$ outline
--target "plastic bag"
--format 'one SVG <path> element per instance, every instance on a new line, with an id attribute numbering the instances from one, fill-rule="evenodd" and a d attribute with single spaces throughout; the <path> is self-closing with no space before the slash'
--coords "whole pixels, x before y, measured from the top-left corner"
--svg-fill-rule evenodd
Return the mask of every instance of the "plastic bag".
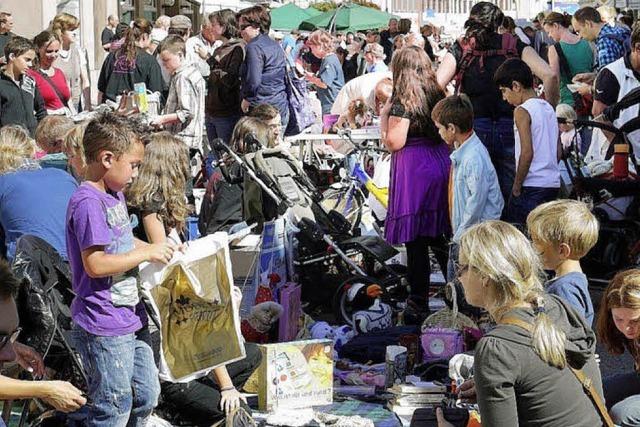
<path id="1" fill-rule="evenodd" d="M 171 263 L 163 268 L 153 264 L 142 267 L 140 275 L 143 288 L 148 291 L 152 305 L 161 322 L 160 379 L 175 382 L 187 382 L 205 375 L 214 368 L 244 358 L 245 352 L 240 333 L 239 313 L 237 309 L 238 301 L 232 297 L 232 274 L 226 233 L 216 233 L 190 243 L 185 254 L 178 254 Z"/>

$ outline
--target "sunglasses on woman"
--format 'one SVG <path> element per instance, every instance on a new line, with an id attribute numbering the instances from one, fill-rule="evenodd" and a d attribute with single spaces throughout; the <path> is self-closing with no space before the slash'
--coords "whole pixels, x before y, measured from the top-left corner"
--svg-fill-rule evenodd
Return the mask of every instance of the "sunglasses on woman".
<path id="1" fill-rule="evenodd" d="M 0 334 L 0 351 L 2 351 L 8 343 L 9 343 L 13 344 L 17 339 L 22 329 L 22 328 L 19 327 L 11 333 L 9 334 Z"/>

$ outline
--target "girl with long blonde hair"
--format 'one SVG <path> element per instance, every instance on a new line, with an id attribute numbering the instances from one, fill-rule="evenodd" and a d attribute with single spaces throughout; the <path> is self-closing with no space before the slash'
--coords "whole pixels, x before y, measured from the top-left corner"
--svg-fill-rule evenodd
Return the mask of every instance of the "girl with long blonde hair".
<path id="1" fill-rule="evenodd" d="M 428 308 L 428 289 L 430 281 L 429 248 L 434 251 L 442 270 L 446 274 L 448 254 L 447 237 L 450 231 L 448 204 L 448 182 L 450 163 L 448 147 L 442 140 L 430 115 L 432 109 L 438 101 L 445 97 L 444 91 L 438 86 L 430 60 L 422 48 L 409 46 L 395 52 L 392 59 L 393 85 L 392 95 L 381 112 L 381 130 L 383 142 L 391 153 L 391 177 L 389 191 L 389 206 L 385 224 L 385 239 L 393 245 L 405 244 L 407 250 L 408 278 L 411 288 L 410 304 L 421 312 Z"/>
<path id="2" fill-rule="evenodd" d="M 612 418 L 616 425 L 627 426 L 640 425 L 640 276 L 640 269 L 636 268 L 618 273 L 612 280 L 602 297 L 597 318 L 597 334 L 600 341 L 610 353 L 618 355 L 622 354 L 627 350 L 633 357 L 635 364 L 635 372 L 622 374 L 606 379 L 604 386 L 606 403 Z"/>
<path id="3" fill-rule="evenodd" d="M 468 228 L 461 236 L 458 273 L 468 303 L 487 310 L 498 325 L 480 340 L 475 352 L 473 382 L 462 385 L 463 395 L 472 393 L 474 386 L 484 426 L 595 426 L 603 424 L 597 409 L 570 368 L 579 369 L 591 382 L 596 393 L 602 397 L 601 377 L 594 355 L 596 343 L 595 336 L 582 316 L 559 297 L 545 294 L 543 288 L 543 271 L 539 255 L 525 236 L 512 225 L 499 221 L 487 221 Z"/>
<path id="4" fill-rule="evenodd" d="M 136 235 L 143 240 L 153 243 L 159 243 L 164 242 L 173 228 L 180 234 L 184 229 L 188 213 L 185 192 L 187 181 L 190 177 L 188 150 L 185 144 L 179 139 L 167 132 L 161 132 L 152 135 L 145 147 L 144 159 L 140 168 L 138 177 L 125 192 L 130 211 L 138 213 L 139 226 Z"/>

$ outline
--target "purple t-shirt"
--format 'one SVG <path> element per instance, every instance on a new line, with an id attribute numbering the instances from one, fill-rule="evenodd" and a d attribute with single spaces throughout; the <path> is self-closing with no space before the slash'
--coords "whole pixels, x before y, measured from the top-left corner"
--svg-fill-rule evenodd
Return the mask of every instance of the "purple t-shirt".
<path id="1" fill-rule="evenodd" d="M 132 229 L 123 194 L 119 192 L 115 194 L 106 193 L 84 182 L 73 194 L 68 204 L 66 236 L 68 256 L 72 272 L 73 289 L 76 295 L 71 306 L 72 317 L 74 322 L 89 333 L 101 336 L 120 336 L 135 332 L 148 322 L 143 306 L 138 297 L 137 276 L 137 268 L 128 272 L 111 277 L 91 279 L 83 267 L 81 252 L 93 246 L 103 246 L 106 254 L 122 254 L 134 250 L 134 243 Z"/>

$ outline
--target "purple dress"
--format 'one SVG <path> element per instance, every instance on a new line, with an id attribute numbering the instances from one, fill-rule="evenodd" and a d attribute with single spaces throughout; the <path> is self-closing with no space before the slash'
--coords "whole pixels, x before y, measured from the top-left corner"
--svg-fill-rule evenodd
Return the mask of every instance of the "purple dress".
<path id="1" fill-rule="evenodd" d="M 450 224 L 448 210 L 448 185 L 450 165 L 449 150 L 448 146 L 439 140 L 430 139 L 424 136 L 418 137 L 408 137 L 405 146 L 400 150 L 392 153 L 388 211 L 385 223 L 385 239 L 391 244 L 396 245 L 412 241 L 421 236 L 432 237 L 450 233 Z"/>

